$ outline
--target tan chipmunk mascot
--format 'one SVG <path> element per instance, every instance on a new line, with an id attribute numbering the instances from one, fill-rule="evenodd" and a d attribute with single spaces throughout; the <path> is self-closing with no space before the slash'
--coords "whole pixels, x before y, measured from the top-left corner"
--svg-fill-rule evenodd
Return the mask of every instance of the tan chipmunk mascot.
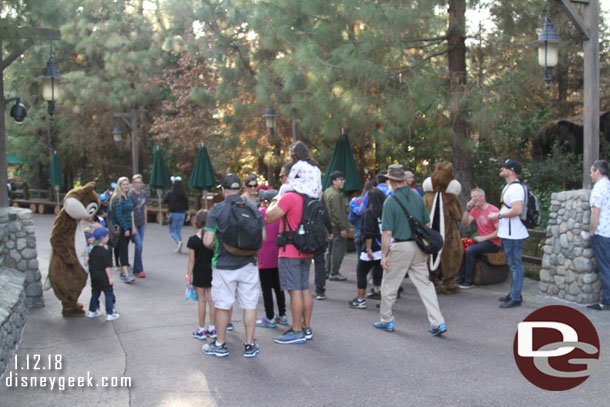
<path id="1" fill-rule="evenodd" d="M 64 317 L 75 317 L 84 316 L 83 305 L 77 302 L 79 296 L 87 281 L 87 261 L 88 257 L 87 248 L 84 232 L 81 226 L 81 220 L 92 217 L 97 211 L 100 205 L 99 197 L 94 190 L 95 182 L 89 182 L 85 186 L 72 189 L 66 195 L 64 199 L 63 208 L 56 218 L 52 229 L 50 241 L 52 248 L 48 274 L 51 285 L 56 296 L 62 303 L 62 313 Z"/>
<path id="2" fill-rule="evenodd" d="M 432 228 L 439 231 L 443 237 L 444 243 L 442 250 L 437 255 L 431 255 L 429 259 L 430 280 L 434 283 L 437 293 L 453 294 L 459 292 L 459 287 L 454 283 L 462 261 L 463 251 L 460 234 L 456 222 L 461 220 L 463 211 L 458 197 L 461 192 L 461 184 L 454 177 L 452 163 L 442 162 L 436 165 L 436 171 L 424 181 L 423 186 L 425 204 L 430 214 Z"/>

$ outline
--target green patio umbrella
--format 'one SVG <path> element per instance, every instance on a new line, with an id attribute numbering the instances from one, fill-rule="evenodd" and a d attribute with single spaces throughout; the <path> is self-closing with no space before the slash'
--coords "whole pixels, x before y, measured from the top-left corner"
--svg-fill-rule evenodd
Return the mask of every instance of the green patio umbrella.
<path id="1" fill-rule="evenodd" d="M 57 152 L 55 150 L 51 159 L 50 180 L 50 185 L 55 188 L 56 195 L 57 209 L 59 210 L 60 206 L 59 199 L 59 190 L 63 183 L 63 177 Z"/>
<path id="2" fill-rule="evenodd" d="M 153 167 L 151 177 L 149 184 L 151 188 L 156 188 L 159 205 L 159 214 L 163 213 L 162 212 L 161 198 L 162 190 L 169 187 L 171 185 L 167 171 L 163 159 L 161 152 L 157 145 L 154 152 L 153 163 Z M 161 222 L 163 218 L 160 216 Z"/>
<path id="3" fill-rule="evenodd" d="M 330 174 L 335 171 L 341 171 L 345 177 L 345 183 L 343 191 L 345 193 L 362 190 L 362 184 L 359 172 L 354 159 L 347 135 L 342 135 L 337 142 L 329 163 L 326 169 L 323 181 L 323 189 L 329 188 L 330 184 Z"/>
<path id="4" fill-rule="evenodd" d="M 204 202 L 205 209 L 207 210 L 207 189 L 216 185 L 216 181 L 210 159 L 206 147 L 202 145 L 200 146 L 194 168 L 189 181 L 189 186 L 202 190 L 202 195 Z"/>

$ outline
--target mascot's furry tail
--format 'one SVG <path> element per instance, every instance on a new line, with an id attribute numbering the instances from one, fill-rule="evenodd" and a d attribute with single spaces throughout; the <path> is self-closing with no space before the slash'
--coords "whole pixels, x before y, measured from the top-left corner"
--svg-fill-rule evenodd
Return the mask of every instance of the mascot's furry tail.
<path id="1" fill-rule="evenodd" d="M 444 241 L 445 237 L 445 223 L 443 207 L 443 201 L 441 192 L 436 192 L 433 203 L 430 213 L 431 223 L 431 228 L 440 232 Z M 439 267 L 441 259 L 442 249 L 439 252 L 430 256 L 429 261 L 429 266 L 431 271 L 435 271 Z"/>

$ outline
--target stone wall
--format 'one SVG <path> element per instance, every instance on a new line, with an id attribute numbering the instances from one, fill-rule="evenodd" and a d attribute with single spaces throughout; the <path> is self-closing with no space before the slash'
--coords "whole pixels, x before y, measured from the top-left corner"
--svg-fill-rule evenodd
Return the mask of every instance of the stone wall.
<path id="1" fill-rule="evenodd" d="M 19 341 L 26 319 L 26 306 L 24 284 L 26 279 L 24 273 L 5 267 L 0 267 L 0 372 L 0 376 L 11 364 L 14 352 Z"/>
<path id="2" fill-rule="evenodd" d="M 0 266 L 13 268 L 25 274 L 25 296 L 26 306 L 29 308 L 44 306 L 41 278 L 37 256 L 35 230 L 31 211 L 28 209 L 14 208 L 0 208 Z"/>
<path id="3" fill-rule="evenodd" d="M 551 296 L 581 304 L 591 304 L 599 301 L 601 290 L 601 281 L 596 268 L 594 256 L 589 241 L 590 208 L 589 204 L 590 190 L 575 190 L 553 193 L 551 199 L 551 208 L 540 274 L 539 294 Z"/>
<path id="4" fill-rule="evenodd" d="M 0 208 L 0 377 L 10 364 L 24 327 L 28 308 L 44 306 L 41 278 L 37 257 L 35 230 L 31 211 L 27 209 L 13 208 Z"/>

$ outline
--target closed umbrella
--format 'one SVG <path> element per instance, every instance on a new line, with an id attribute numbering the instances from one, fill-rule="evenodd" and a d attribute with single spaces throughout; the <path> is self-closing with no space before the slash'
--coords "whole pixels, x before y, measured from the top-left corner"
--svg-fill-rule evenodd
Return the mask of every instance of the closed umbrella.
<path id="1" fill-rule="evenodd" d="M 345 177 L 345 182 L 343 190 L 344 193 L 348 193 L 354 191 L 358 191 L 362 190 L 362 183 L 351 148 L 347 135 L 341 135 L 340 139 L 337 142 L 329 163 L 327 167 L 323 181 L 323 189 L 329 188 L 330 184 L 330 174 L 335 171 L 341 171 Z"/>
<path id="2" fill-rule="evenodd" d="M 55 190 L 56 194 L 57 210 L 57 214 L 59 211 L 60 206 L 59 199 L 59 190 L 63 183 L 63 177 L 57 152 L 55 151 L 51 159 L 50 184 Z"/>
<path id="3" fill-rule="evenodd" d="M 189 186 L 203 191 L 202 194 L 206 211 L 207 209 L 207 189 L 216 185 L 216 181 L 210 159 L 206 147 L 202 145 L 200 146 L 194 168 L 189 181 Z"/>
<path id="4" fill-rule="evenodd" d="M 157 194 L 159 205 L 159 214 L 162 214 L 161 195 L 163 189 L 167 188 L 171 185 L 167 171 L 163 159 L 161 152 L 158 146 L 157 146 L 154 152 L 153 163 L 153 167 L 151 177 L 149 184 L 151 188 L 155 188 L 157 190 Z M 158 219 L 160 224 L 162 223 L 163 217 L 159 215 Z"/>

